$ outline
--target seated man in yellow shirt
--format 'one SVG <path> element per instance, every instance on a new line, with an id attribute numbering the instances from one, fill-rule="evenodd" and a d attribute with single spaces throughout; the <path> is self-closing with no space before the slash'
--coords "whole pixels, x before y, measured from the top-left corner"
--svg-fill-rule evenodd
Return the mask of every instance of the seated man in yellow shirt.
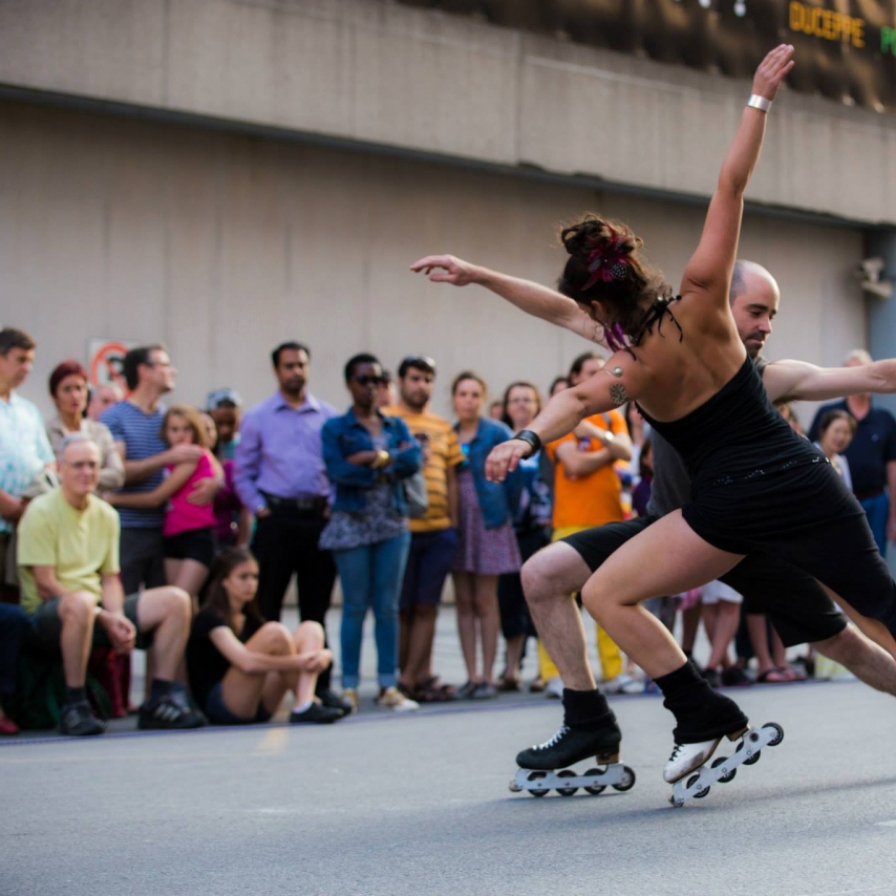
<path id="1" fill-rule="evenodd" d="M 85 695 L 86 668 L 92 646 L 110 646 L 121 654 L 153 643 L 157 678 L 152 679 L 150 696 L 140 709 L 139 727 L 181 729 L 205 725 L 204 717 L 192 708 L 184 687 L 175 680 L 189 634 L 191 611 L 189 594 L 175 587 L 156 588 L 125 598 L 119 575 L 119 522 L 117 512 L 94 494 L 101 462 L 99 448 L 88 436 L 78 433 L 65 438 L 58 457 L 60 486 L 31 502 L 19 526 L 18 559 L 23 608 L 29 616 L 38 642 L 62 653 L 67 697 L 61 713 L 60 729 L 63 734 L 80 736 L 102 733 L 106 725 L 95 717 Z"/>

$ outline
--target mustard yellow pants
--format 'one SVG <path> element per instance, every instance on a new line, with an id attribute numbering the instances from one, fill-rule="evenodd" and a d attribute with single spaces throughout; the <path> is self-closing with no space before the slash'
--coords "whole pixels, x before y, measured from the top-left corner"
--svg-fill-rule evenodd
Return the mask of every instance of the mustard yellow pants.
<path id="1" fill-rule="evenodd" d="M 620 649 L 604 630 L 596 625 L 597 649 L 604 681 L 612 680 L 623 673 L 623 658 Z M 558 669 L 546 650 L 543 644 L 539 639 L 538 645 L 539 667 L 539 674 L 542 680 L 546 682 L 560 676 Z M 568 536 L 585 530 L 592 527 L 582 526 L 574 526 L 555 529 L 552 535 L 552 541 L 558 541 Z"/>

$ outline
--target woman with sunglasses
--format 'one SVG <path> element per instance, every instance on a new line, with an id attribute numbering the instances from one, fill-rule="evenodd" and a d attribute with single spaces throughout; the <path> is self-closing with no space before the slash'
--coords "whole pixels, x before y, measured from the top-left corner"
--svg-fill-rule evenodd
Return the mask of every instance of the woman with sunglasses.
<path id="1" fill-rule="evenodd" d="M 352 406 L 345 415 L 328 420 L 322 430 L 323 454 L 329 478 L 336 487 L 336 496 L 329 522 L 321 535 L 320 548 L 333 551 L 343 591 L 343 613 L 341 629 L 341 656 L 343 696 L 356 711 L 359 707 L 358 689 L 363 625 L 368 608 L 373 608 L 378 661 L 379 705 L 398 711 L 416 710 L 420 706 L 397 690 L 398 601 L 410 543 L 407 501 L 402 481 L 420 470 L 423 452 L 402 419 L 383 415 L 376 405 L 379 389 L 384 383 L 382 367 L 374 355 L 363 353 L 350 358 L 344 369 L 345 383 L 352 397 Z"/>

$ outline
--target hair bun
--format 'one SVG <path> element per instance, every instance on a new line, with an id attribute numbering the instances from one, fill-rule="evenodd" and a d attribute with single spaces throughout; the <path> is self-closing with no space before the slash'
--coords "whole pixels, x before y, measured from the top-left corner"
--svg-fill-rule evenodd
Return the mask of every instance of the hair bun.
<path id="1" fill-rule="evenodd" d="M 642 242 L 627 225 L 617 222 L 608 222 L 594 214 L 589 214 L 575 224 L 561 230 L 561 239 L 568 254 L 586 260 L 594 250 L 611 251 L 616 255 L 631 255 L 639 248 Z"/>

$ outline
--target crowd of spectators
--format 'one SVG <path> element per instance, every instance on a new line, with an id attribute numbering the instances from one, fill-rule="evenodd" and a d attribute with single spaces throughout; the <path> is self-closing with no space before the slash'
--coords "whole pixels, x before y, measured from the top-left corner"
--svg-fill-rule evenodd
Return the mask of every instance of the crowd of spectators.
<path id="1" fill-rule="evenodd" d="M 215 389 L 201 408 L 163 403 L 176 381 L 176 371 L 163 344 L 134 347 L 123 360 L 126 392 L 113 383 L 90 388 L 84 367 L 69 359 L 54 367 L 47 387 L 57 413 L 47 420 L 17 391 L 31 372 L 36 346 L 27 332 L 0 329 L 0 586 L 0 735 L 17 733 L 15 707 L 22 707 L 23 671 L 53 661 L 60 671 L 59 729 L 69 735 L 99 734 L 106 728 L 87 686 L 97 653 L 106 659 L 106 682 L 125 705 L 112 704 L 113 715 L 127 711 L 131 650 L 147 650 L 146 687 L 137 715 L 139 728 L 182 728 L 267 721 L 291 692 L 291 723 L 332 723 L 362 708 L 359 690 L 365 616 L 373 610 L 379 706 L 398 712 L 414 711 L 423 703 L 491 699 L 500 691 L 522 690 L 524 664 L 533 668 L 529 689 L 559 698 L 564 685 L 529 616 L 520 576 L 521 564 L 553 540 L 646 511 L 653 474 L 649 428 L 634 406 L 587 419 L 571 434 L 547 446 L 499 485 L 485 479 L 485 460 L 492 447 L 529 425 L 541 408 L 542 396 L 533 382 L 515 381 L 491 404 L 484 379 L 467 369 L 451 381 L 454 422 L 429 409 L 438 367 L 427 355 L 408 355 L 392 375 L 368 352 L 349 358 L 343 370 L 350 407 L 342 414 L 309 391 L 311 350 L 297 341 L 283 342 L 270 355 L 276 389 L 269 399 L 246 411 L 235 389 Z M 812 672 L 813 657 L 805 655 L 800 669 L 788 664 L 782 643 L 764 617 L 742 616 L 740 594 L 716 581 L 688 594 L 655 599 L 647 605 L 672 628 L 680 609 L 683 646 L 692 651 L 701 614 L 711 652 L 699 660 L 713 685 L 795 681 Z M 808 436 L 845 479 L 865 507 L 881 551 L 896 537 L 896 510 L 888 498 L 896 483 L 896 420 L 864 395 L 819 409 Z M 432 665 L 438 610 L 449 573 L 453 582 L 459 645 L 467 681 L 446 684 Z M 652 687 L 599 628 L 596 644 L 605 690 L 630 694 Z M 337 575 L 343 593 L 336 691 L 326 623 Z M 550 385 L 548 396 L 599 372 L 605 361 L 588 351 Z M 280 622 L 284 597 L 295 575 L 300 625 L 292 632 Z M 866 352 L 853 352 L 846 364 L 870 363 Z M 780 410 L 800 433 L 792 407 Z"/>

